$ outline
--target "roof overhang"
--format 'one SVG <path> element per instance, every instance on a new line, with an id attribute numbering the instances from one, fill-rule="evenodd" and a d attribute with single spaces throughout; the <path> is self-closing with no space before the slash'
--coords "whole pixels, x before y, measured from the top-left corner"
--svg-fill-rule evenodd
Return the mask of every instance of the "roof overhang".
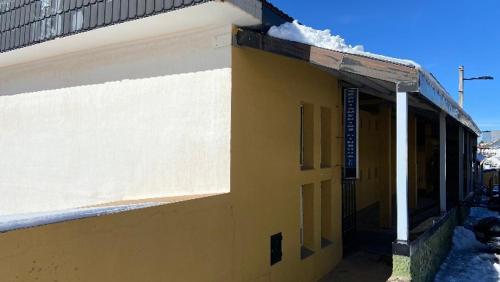
<path id="1" fill-rule="evenodd" d="M 305 61 L 333 73 L 342 78 L 358 80 L 363 80 L 366 86 L 373 89 L 382 89 L 378 92 L 386 91 L 395 99 L 394 92 L 410 92 L 414 103 L 419 103 L 423 100 L 429 103 L 433 108 L 446 113 L 478 136 L 481 131 L 472 119 L 452 98 L 440 83 L 428 72 L 420 68 L 360 55 L 341 52 L 272 37 L 249 30 L 241 29 L 236 36 L 236 44 L 240 46 L 249 47 Z"/>

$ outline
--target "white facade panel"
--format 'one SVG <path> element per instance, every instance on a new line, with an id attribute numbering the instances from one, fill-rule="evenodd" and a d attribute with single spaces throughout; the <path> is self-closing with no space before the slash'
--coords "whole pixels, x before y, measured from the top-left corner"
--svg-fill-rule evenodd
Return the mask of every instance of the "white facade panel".
<path id="1" fill-rule="evenodd" d="M 178 35 L 80 53 L 13 68 L 0 69 L 0 157 L 0 215 L 55 210 L 130 199 L 229 192 L 230 181 L 231 65 L 230 26 L 192 33 Z M 221 38 L 229 38 L 227 44 L 221 44 Z"/>

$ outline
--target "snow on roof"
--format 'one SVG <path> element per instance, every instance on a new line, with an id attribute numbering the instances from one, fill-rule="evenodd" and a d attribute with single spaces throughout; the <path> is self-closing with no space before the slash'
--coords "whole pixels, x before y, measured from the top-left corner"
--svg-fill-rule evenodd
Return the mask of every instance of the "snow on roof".
<path id="1" fill-rule="evenodd" d="M 416 62 L 409 60 L 390 57 L 372 53 L 365 51 L 363 45 L 357 45 L 353 46 L 346 43 L 344 38 L 338 35 L 333 35 L 330 30 L 318 30 L 301 24 L 296 20 L 294 21 L 285 23 L 279 26 L 274 26 L 270 28 L 267 35 L 277 38 L 297 42 L 322 48 L 346 53 L 364 56 L 394 63 L 404 65 L 421 69 L 421 66 Z"/>

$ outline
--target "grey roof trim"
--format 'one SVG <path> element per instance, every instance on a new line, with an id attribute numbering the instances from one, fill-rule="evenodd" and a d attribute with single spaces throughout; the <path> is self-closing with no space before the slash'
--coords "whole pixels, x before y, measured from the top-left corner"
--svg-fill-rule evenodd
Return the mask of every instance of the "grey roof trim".
<path id="1" fill-rule="evenodd" d="M 261 1 L 251 0 L 218 0 L 222 2 L 227 2 L 232 4 L 238 7 L 244 11 L 257 18 L 258 19 L 262 19 L 262 3 Z"/>
<path id="2" fill-rule="evenodd" d="M 419 70 L 419 92 L 425 97 L 441 109 L 461 123 L 470 129 L 478 136 L 481 134 L 481 131 L 477 125 L 473 120 L 458 104 L 449 94 L 446 90 L 437 80 L 433 75 L 423 70 Z"/>

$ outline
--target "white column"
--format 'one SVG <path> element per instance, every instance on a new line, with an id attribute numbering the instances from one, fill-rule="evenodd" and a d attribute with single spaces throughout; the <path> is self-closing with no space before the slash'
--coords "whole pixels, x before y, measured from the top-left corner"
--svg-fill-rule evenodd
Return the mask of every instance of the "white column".
<path id="1" fill-rule="evenodd" d="M 464 131 L 462 126 L 459 126 L 458 147 L 458 151 L 459 157 L 458 161 L 459 165 L 458 177 L 459 200 L 462 201 L 464 200 L 464 148 Z"/>
<path id="2" fill-rule="evenodd" d="M 440 116 L 440 122 L 439 120 L 440 128 L 440 156 L 440 169 L 439 173 L 440 177 L 440 209 L 442 213 L 447 212 L 446 205 L 446 149 L 446 114 L 442 112 Z"/>
<path id="3" fill-rule="evenodd" d="M 397 240 L 404 242 L 408 241 L 408 163 L 408 93 L 404 92 L 397 92 L 396 113 L 396 134 L 397 138 L 396 143 L 396 163 L 397 167 L 396 174 L 397 221 Z"/>

